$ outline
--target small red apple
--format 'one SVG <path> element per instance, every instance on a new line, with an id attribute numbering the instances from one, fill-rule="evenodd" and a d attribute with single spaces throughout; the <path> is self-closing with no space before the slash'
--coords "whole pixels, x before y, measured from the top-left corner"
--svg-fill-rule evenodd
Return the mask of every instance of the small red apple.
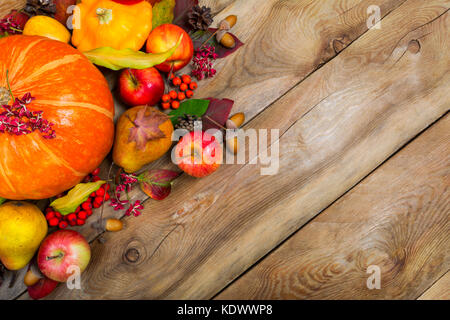
<path id="1" fill-rule="evenodd" d="M 45 277 L 46 278 L 41 278 L 37 283 L 32 286 L 27 287 L 27 290 L 31 298 L 37 300 L 37 299 L 41 299 L 48 295 L 56 288 L 59 283 L 59 282 L 49 279 Z"/>
<path id="2" fill-rule="evenodd" d="M 78 0 L 53 0 L 54 5 L 55 3 L 56 11 L 54 17 L 55 19 L 65 26 L 67 25 L 67 22 L 69 18 L 70 17 L 74 14 L 74 10 L 69 10 L 70 7 L 76 5 L 77 1 Z"/>
<path id="3" fill-rule="evenodd" d="M 156 66 L 158 70 L 168 73 L 171 69 L 173 64 L 173 71 L 178 71 L 187 65 L 191 60 L 193 56 L 194 48 L 192 40 L 188 34 L 181 28 L 172 24 L 163 24 L 153 30 L 150 34 L 147 41 L 146 49 L 148 53 L 161 53 L 170 49 L 176 45 L 181 35 L 183 35 L 183 38 L 180 44 L 172 56 L 163 63 Z"/>
<path id="4" fill-rule="evenodd" d="M 39 248 L 37 260 L 40 271 L 47 277 L 52 280 L 65 283 L 72 273 L 69 269 L 74 266 L 79 268 L 80 272 L 83 272 L 86 268 L 90 260 L 91 253 L 89 244 L 81 234 L 72 230 L 59 230 L 46 237 Z"/>
<path id="5" fill-rule="evenodd" d="M 139 70 L 135 69 L 126 69 L 121 72 L 119 79 L 119 91 L 123 102 L 130 106 L 155 105 L 160 101 L 162 96 L 164 93 L 165 86 L 163 78 L 156 68 L 148 68 Z"/>
<path id="6" fill-rule="evenodd" d="M 183 136 L 176 146 L 174 151 L 175 159 L 180 169 L 190 175 L 198 178 L 208 176 L 219 168 L 222 162 L 223 152 L 222 146 L 215 137 L 206 132 L 194 131 Z"/>

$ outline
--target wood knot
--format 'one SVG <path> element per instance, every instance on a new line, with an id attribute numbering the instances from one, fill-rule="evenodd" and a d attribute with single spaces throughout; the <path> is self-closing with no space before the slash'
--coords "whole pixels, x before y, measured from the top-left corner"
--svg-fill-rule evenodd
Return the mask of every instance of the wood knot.
<path id="1" fill-rule="evenodd" d="M 347 47 L 350 42 L 350 39 L 346 36 L 345 35 L 341 37 L 336 39 L 333 39 L 331 45 L 336 55 L 337 54 L 341 52 L 341 51 Z"/>
<path id="2" fill-rule="evenodd" d="M 127 261 L 131 263 L 135 263 L 139 260 L 140 256 L 139 251 L 135 248 L 131 248 L 127 250 L 125 254 L 125 258 Z"/>
<path id="3" fill-rule="evenodd" d="M 145 247 L 143 244 L 143 242 L 135 239 L 133 239 L 124 247 L 123 252 L 123 261 L 127 264 L 135 266 L 140 264 L 146 260 L 147 252 Z"/>
<path id="4" fill-rule="evenodd" d="M 407 50 L 412 53 L 415 54 L 416 54 L 420 51 L 421 47 L 420 42 L 418 40 L 414 39 L 409 42 Z"/>

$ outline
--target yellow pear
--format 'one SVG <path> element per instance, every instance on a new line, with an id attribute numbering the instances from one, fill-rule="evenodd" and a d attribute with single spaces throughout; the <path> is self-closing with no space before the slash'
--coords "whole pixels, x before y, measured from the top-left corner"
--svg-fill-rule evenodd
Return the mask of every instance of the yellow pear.
<path id="1" fill-rule="evenodd" d="M 12 270 L 18 270 L 26 266 L 32 258 L 39 247 L 40 244 L 46 235 L 48 230 L 47 222 L 43 214 L 39 208 L 33 204 L 21 201 L 10 201 L 0 206 L 0 260 L 7 269 Z"/>
<path id="2" fill-rule="evenodd" d="M 143 106 L 138 106 L 127 110 L 119 119 L 116 128 L 116 134 L 113 152 L 113 159 L 115 163 L 123 168 L 128 173 L 132 173 L 138 171 L 145 165 L 160 158 L 169 150 L 172 144 L 172 134 L 174 129 L 170 118 L 165 114 L 153 107 Z"/>

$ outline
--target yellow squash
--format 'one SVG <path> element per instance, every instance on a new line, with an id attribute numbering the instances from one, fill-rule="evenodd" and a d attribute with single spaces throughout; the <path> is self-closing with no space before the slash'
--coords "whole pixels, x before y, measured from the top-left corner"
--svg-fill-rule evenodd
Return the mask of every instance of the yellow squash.
<path id="1" fill-rule="evenodd" d="M 26 23 L 23 31 L 23 35 L 38 36 L 43 36 L 51 39 L 60 41 L 65 43 L 69 43 L 70 39 L 70 33 L 67 28 L 55 19 L 47 16 L 38 16 L 31 17 Z"/>
<path id="2" fill-rule="evenodd" d="M 152 29 L 152 7 L 149 2 L 145 1 L 131 5 L 124 5 L 108 0 L 82 0 L 75 8 L 73 18 L 73 27 L 72 44 L 83 52 L 95 49 L 101 47 L 111 47 L 118 50 L 127 49 L 138 50 L 142 48 Z"/>

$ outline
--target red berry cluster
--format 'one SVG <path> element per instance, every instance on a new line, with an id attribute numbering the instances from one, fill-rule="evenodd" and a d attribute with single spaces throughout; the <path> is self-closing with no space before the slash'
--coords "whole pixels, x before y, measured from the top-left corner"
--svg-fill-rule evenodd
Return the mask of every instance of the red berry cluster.
<path id="1" fill-rule="evenodd" d="M 109 200 L 110 196 L 108 192 L 110 188 L 109 184 L 103 184 L 97 191 L 92 193 L 87 200 L 80 205 L 76 208 L 75 212 L 68 214 L 63 216 L 62 214 L 50 207 L 46 209 L 46 218 L 50 227 L 58 227 L 63 230 L 69 226 L 79 226 L 84 225 L 88 217 L 92 215 L 93 211 L 93 208 L 97 208 L 101 207 L 104 202 Z"/>
<path id="2" fill-rule="evenodd" d="M 63 230 L 69 226 L 84 225 L 88 217 L 92 215 L 92 209 L 101 207 L 104 202 L 110 200 L 110 196 L 108 192 L 110 188 L 109 184 L 105 183 L 97 191 L 92 193 L 87 200 L 78 206 L 75 211 L 64 216 L 59 212 L 50 207 L 45 210 L 46 214 L 45 216 L 50 227 L 58 227 Z M 94 182 L 99 181 L 100 168 L 98 168 L 83 179 L 83 183 Z M 64 194 L 56 196 L 59 197 L 64 196 Z"/>
<path id="3" fill-rule="evenodd" d="M 190 76 L 185 74 L 180 77 L 176 76 L 173 73 L 170 78 L 172 82 L 173 86 L 177 87 L 180 91 L 172 90 L 169 93 L 162 96 L 162 105 L 163 109 L 168 109 L 171 107 L 174 109 L 178 109 L 182 100 L 188 99 L 193 97 L 194 93 L 198 86 L 196 82 L 193 82 Z"/>
<path id="4" fill-rule="evenodd" d="M 102 179 L 98 176 L 100 172 L 100 168 L 96 168 L 92 173 L 88 175 L 83 179 L 83 183 L 94 182 L 96 182 Z"/>

